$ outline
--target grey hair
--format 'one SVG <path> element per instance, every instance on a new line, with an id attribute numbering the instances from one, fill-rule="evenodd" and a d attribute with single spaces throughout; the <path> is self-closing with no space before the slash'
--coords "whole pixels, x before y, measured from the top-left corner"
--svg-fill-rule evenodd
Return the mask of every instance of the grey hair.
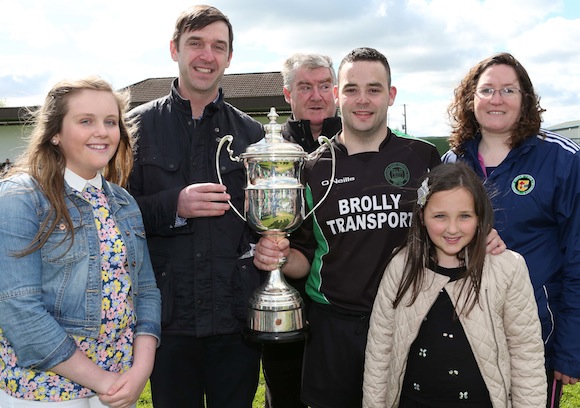
<path id="1" fill-rule="evenodd" d="M 332 85 L 335 85 L 337 81 L 335 72 L 333 68 L 333 63 L 331 58 L 325 55 L 313 53 L 311 54 L 297 53 L 286 59 L 283 65 L 282 71 L 284 87 L 290 91 L 292 83 L 294 79 L 297 68 L 305 67 L 309 69 L 324 68 L 329 68 L 331 73 Z"/>

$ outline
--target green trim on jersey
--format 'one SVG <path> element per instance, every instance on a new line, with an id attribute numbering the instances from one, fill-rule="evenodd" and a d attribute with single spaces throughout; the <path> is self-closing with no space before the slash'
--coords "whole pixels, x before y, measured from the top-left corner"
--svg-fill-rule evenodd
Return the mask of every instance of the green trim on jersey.
<path id="1" fill-rule="evenodd" d="M 306 284 L 306 292 L 310 298 L 319 303 L 330 304 L 330 303 L 323 293 L 321 293 L 320 289 L 322 285 L 322 281 L 321 272 L 323 264 L 322 257 L 329 253 L 329 245 L 317 221 L 315 213 L 310 216 L 313 217 L 313 231 L 317 244 L 317 248 L 311 266 L 309 275 Z M 312 209 L 314 205 L 311 188 L 307 184 L 305 192 L 305 196 L 307 204 L 307 208 Z"/>
<path id="2" fill-rule="evenodd" d="M 395 136 L 406 139 L 421 141 L 435 147 L 438 147 L 434 143 L 424 138 L 422 138 L 410 135 L 395 129 L 391 129 L 391 131 Z"/>

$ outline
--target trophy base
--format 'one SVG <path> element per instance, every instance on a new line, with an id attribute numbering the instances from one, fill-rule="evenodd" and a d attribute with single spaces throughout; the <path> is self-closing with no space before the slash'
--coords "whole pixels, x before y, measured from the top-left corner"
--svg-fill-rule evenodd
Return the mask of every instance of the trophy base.
<path id="1" fill-rule="evenodd" d="M 263 343 L 287 343 L 301 341 L 305 340 L 308 336 L 309 330 L 308 324 L 307 324 L 301 329 L 288 332 L 263 332 L 254 330 L 248 327 L 242 328 L 242 333 L 245 339 L 249 341 Z"/>

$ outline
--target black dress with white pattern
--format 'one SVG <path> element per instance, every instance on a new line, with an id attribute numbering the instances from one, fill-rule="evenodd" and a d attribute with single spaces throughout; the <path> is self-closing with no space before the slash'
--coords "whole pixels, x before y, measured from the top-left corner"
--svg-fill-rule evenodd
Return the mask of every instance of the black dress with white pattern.
<path id="1" fill-rule="evenodd" d="M 480 408 L 492 408 L 489 394 L 462 326 L 454 311 L 453 305 L 446 291 L 443 288 L 423 322 L 417 337 L 411 346 L 407 361 L 407 367 L 402 389 L 400 408 L 422 408 L 426 407 L 449 408 L 459 407 Z M 440 274 L 451 277 L 451 281 L 457 280 L 463 272 L 464 268 L 449 269 L 430 264 L 430 268 Z"/>

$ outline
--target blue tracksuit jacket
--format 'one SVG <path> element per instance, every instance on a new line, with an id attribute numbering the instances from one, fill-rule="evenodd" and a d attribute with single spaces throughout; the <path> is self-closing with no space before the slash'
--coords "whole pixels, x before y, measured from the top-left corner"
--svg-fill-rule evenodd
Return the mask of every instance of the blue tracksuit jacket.
<path id="1" fill-rule="evenodd" d="M 478 146 L 481 139 L 480 135 L 464 144 L 464 152 L 459 158 L 469 164 L 485 182 L 486 186 L 490 192 L 495 211 L 495 226 L 508 248 L 520 253 L 525 257 L 535 291 L 546 349 L 546 366 L 573 377 L 580 377 L 580 146 L 569 139 L 543 129 L 538 136 L 527 138 L 522 144 L 511 151 L 502 163 L 489 174 L 485 174 L 478 161 Z M 459 157 L 450 150 L 442 158 L 442 162 L 453 162 Z"/>

